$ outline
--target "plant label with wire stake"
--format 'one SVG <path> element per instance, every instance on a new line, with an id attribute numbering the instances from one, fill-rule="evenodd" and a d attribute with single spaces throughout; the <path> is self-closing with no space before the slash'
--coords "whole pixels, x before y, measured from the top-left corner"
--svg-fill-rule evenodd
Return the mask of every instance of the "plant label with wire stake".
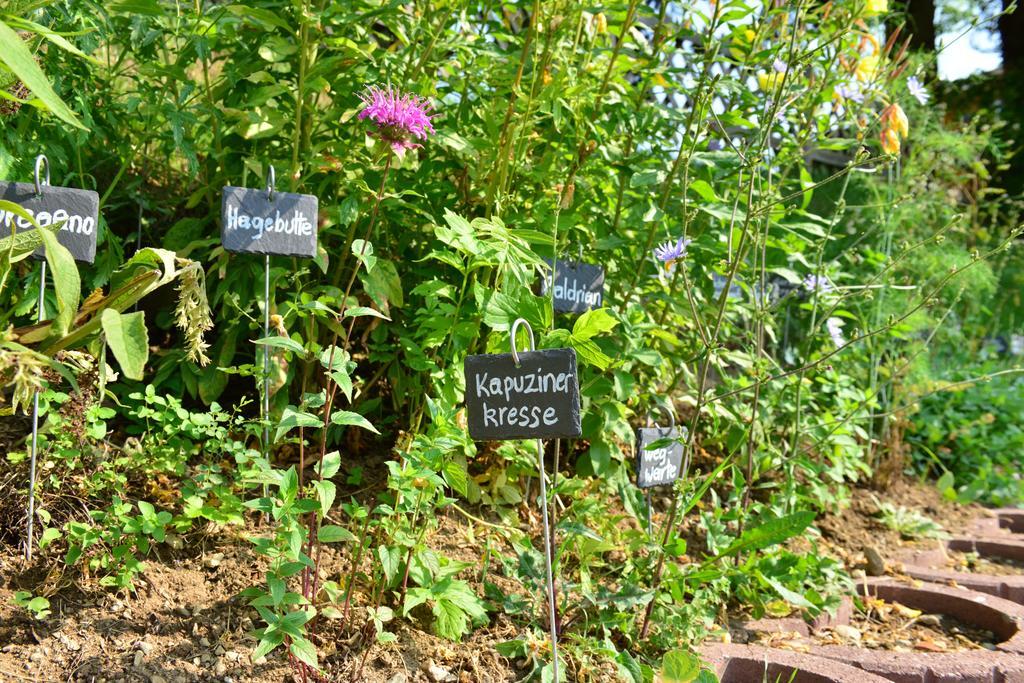
<path id="1" fill-rule="evenodd" d="M 466 402 L 469 432 L 472 438 L 479 441 L 523 439 L 578 438 L 581 434 L 580 400 L 576 356 L 574 349 L 550 349 L 518 352 L 520 362 L 517 368 L 512 354 L 467 355 L 465 362 Z"/>
<path id="2" fill-rule="evenodd" d="M 602 307 L 605 275 L 603 267 L 580 262 L 557 260 L 555 265 L 553 299 L 555 311 L 567 313 L 581 313 Z M 548 295 L 550 283 L 547 274 L 542 281 L 541 291 L 542 295 Z M 549 266 L 553 264 L 551 259 L 545 259 Z"/>
<path id="3" fill-rule="evenodd" d="M 75 260 L 92 264 L 95 258 L 97 240 L 99 196 L 94 191 L 43 184 L 40 194 L 36 192 L 36 186 L 32 183 L 0 183 L 0 199 L 17 204 L 42 227 L 62 224 L 56 235 L 60 244 L 69 250 Z M 12 233 L 35 229 L 27 219 L 0 208 L 0 238 L 8 236 Z M 36 258 L 44 257 L 44 251 L 41 246 L 33 253 Z"/>
<path id="4" fill-rule="evenodd" d="M 680 476 L 683 459 L 683 445 L 679 440 L 687 435 L 687 428 L 665 427 L 638 428 L 636 445 L 637 459 L 637 486 L 642 489 L 671 484 Z M 670 439 L 674 440 L 669 443 L 657 444 Z"/>
<path id="5" fill-rule="evenodd" d="M 310 195 L 253 189 L 227 186 L 223 188 L 221 241 L 226 251 L 237 252 L 306 257 L 315 257 L 317 252 L 318 197 Z"/>

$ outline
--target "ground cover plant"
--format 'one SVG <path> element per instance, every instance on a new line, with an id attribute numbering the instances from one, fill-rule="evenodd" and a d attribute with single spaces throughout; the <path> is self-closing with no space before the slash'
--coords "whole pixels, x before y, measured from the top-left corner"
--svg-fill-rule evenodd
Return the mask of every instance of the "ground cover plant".
<path id="1" fill-rule="evenodd" d="M 82 594 L 129 604 L 159 593 L 156 575 L 191 558 L 229 587 L 227 622 L 244 623 L 251 680 L 389 680 L 424 634 L 477 651 L 468 680 L 555 680 L 550 629 L 558 633 L 560 681 L 711 681 L 696 650 L 704 640 L 728 637 L 730 616 L 817 616 L 834 612 L 854 586 L 847 564 L 827 548 L 819 523 L 909 475 L 933 479 L 948 500 L 1020 504 L 1018 366 L 996 342 L 1018 332 L 1020 193 L 995 184 L 1015 143 L 985 116 L 946 116 L 930 57 L 911 51 L 902 8 L 874 0 L 820 2 L 540 2 L 251 0 L 247 2 L 11 2 L 0 9 L 0 179 L 29 182 L 37 154 L 47 155 L 54 185 L 95 190 L 100 203 L 95 263 L 76 265 L 54 226 L 0 201 L 0 282 L 3 454 L 0 540 L 9 556 L 11 603 L 27 621 L 55 623 Z M 581 424 L 578 438 L 546 440 L 540 474 L 534 440 L 474 441 L 468 432 L 466 357 L 526 348 L 527 333 L 509 338 L 518 319 L 528 322 L 537 349 L 571 348 L 577 358 Z M 223 187 L 317 196 L 314 257 L 230 253 L 221 242 Z M 680 429 L 647 449 L 679 447 L 679 471 L 653 493 L 637 488 L 636 428 L 670 422 Z M 559 311 L 552 264 L 587 263 L 603 268 L 602 295 L 574 294 L 575 312 Z M 892 501 L 875 501 L 881 524 L 910 538 L 941 536 L 947 524 Z M 22 561 L 31 463 L 28 413 L 37 397 L 41 416 L 30 561 Z M 550 510 L 555 624 L 549 624 L 542 505 Z M 228 630 L 185 610 L 208 647 Z M 128 670 L 165 679 L 150 663 L 143 647 Z M 436 663 L 423 665 L 433 681 L 459 674 Z M 42 245 L 50 279 L 30 255 Z"/>

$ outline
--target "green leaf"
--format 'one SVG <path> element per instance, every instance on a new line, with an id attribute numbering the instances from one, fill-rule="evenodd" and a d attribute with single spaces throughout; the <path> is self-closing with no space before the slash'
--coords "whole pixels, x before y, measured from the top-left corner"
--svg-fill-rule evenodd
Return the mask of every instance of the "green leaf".
<path id="1" fill-rule="evenodd" d="M 103 333 L 107 343 L 127 379 L 142 380 L 149 353 L 148 332 L 145 324 L 143 311 L 124 314 L 108 308 L 102 311 L 101 317 Z"/>
<path id="2" fill-rule="evenodd" d="M 336 496 L 336 487 L 334 483 L 329 481 L 314 481 L 313 486 L 316 491 L 321 508 L 320 512 L 322 517 L 326 517 L 329 511 L 332 506 Z"/>
<path id="3" fill-rule="evenodd" d="M 48 545 L 60 537 L 61 533 L 59 529 L 50 527 L 45 529 L 38 542 L 38 548 L 43 549 Z"/>
<path id="4" fill-rule="evenodd" d="M 572 336 L 581 340 L 588 340 L 595 336 L 611 330 L 618 324 L 618 320 L 611 316 L 605 308 L 599 308 L 586 311 L 576 321 L 572 330 Z"/>
<path id="5" fill-rule="evenodd" d="M 323 543 L 344 542 L 353 541 L 357 538 L 346 529 L 337 525 L 325 525 L 320 527 L 318 534 L 318 540 Z"/>
<path id="6" fill-rule="evenodd" d="M 340 469 L 341 461 L 341 457 L 339 451 L 332 451 L 324 456 L 321 466 L 320 473 L 323 479 L 329 479 L 335 476 Z"/>
<path id="7" fill-rule="evenodd" d="M 710 202 L 720 201 L 711 185 L 707 182 L 700 179 L 692 181 L 688 188 L 695 192 L 703 199 Z"/>
<path id="8" fill-rule="evenodd" d="M 650 169 L 635 173 L 631 176 L 629 184 L 631 188 L 646 187 L 661 183 L 665 176 L 663 171 Z"/>
<path id="9" fill-rule="evenodd" d="M 368 430 L 376 434 L 381 434 L 365 417 L 357 413 L 349 411 L 338 410 L 333 412 L 331 416 L 331 420 L 332 424 L 344 426 L 346 425 L 357 426 Z"/>
<path id="10" fill-rule="evenodd" d="M 458 606 L 448 600 L 442 599 L 435 603 L 433 610 L 436 620 L 434 626 L 435 631 L 438 636 L 454 641 L 459 641 L 468 629 L 468 620 L 463 610 Z"/>
<path id="11" fill-rule="evenodd" d="M 274 631 L 269 633 L 265 633 L 251 655 L 251 659 L 254 660 L 264 657 L 275 648 L 282 644 L 285 635 L 279 631 Z"/>
<path id="12" fill-rule="evenodd" d="M 748 529 L 724 551 L 711 560 L 763 548 L 781 543 L 801 533 L 814 521 L 815 513 L 811 511 L 803 511 L 770 520 L 762 525 Z"/>
<path id="13" fill-rule="evenodd" d="M 666 653 L 662 661 L 661 680 L 665 683 L 693 683 L 699 677 L 701 670 L 700 660 L 692 654 L 683 650 L 674 650 Z"/>
<path id="14" fill-rule="evenodd" d="M 294 466 L 290 466 L 282 475 L 278 485 L 280 493 L 285 505 L 289 505 L 294 501 L 298 491 L 298 477 Z"/>
<path id="15" fill-rule="evenodd" d="M 353 240 L 351 247 L 352 252 L 363 265 L 367 273 L 371 273 L 376 265 L 378 260 L 374 253 L 374 249 L 372 244 L 361 239 Z"/>
<path id="16" fill-rule="evenodd" d="M 157 17 L 163 16 L 164 10 L 161 6 L 159 0 L 119 0 L 106 6 L 113 13 L 135 15 L 141 15 Z"/>
<path id="17" fill-rule="evenodd" d="M 290 652 L 298 659 L 309 666 L 317 670 L 318 666 L 317 653 L 315 646 L 309 640 L 295 638 L 290 647 Z"/>
<path id="18" fill-rule="evenodd" d="M 0 19 L 0 43 L 5 47 L 0 52 L 0 61 L 26 85 L 38 101 L 64 122 L 82 130 L 88 130 L 54 91 L 49 81 L 36 62 L 28 48 L 13 29 Z"/>
<path id="19" fill-rule="evenodd" d="M 50 338 L 57 339 L 67 336 L 76 315 L 80 298 L 81 282 L 76 263 L 70 252 L 58 242 L 57 237 L 48 231 L 39 230 L 45 249 L 46 259 L 53 277 L 58 311 L 51 328 Z"/>
<path id="20" fill-rule="evenodd" d="M 391 318 L 380 312 L 370 307 L 353 307 L 345 310 L 344 317 L 347 318 L 351 317 L 370 316 L 377 317 L 386 320 L 391 320 Z"/>
<path id="21" fill-rule="evenodd" d="M 305 356 L 305 349 L 301 343 L 288 337 L 280 336 L 271 336 L 255 340 L 253 343 L 257 345 L 267 346 L 277 348 L 281 348 L 295 353 L 300 356 Z"/>
<path id="22" fill-rule="evenodd" d="M 306 427 L 319 428 L 324 425 L 318 416 L 305 412 L 299 410 L 293 406 L 289 405 L 283 411 L 275 433 L 275 441 L 279 440 L 282 436 L 292 429 L 298 427 Z"/>
<path id="23" fill-rule="evenodd" d="M 442 473 L 447 484 L 464 498 L 468 497 L 468 476 L 464 467 L 459 463 L 452 461 L 447 461 L 442 467 Z"/>

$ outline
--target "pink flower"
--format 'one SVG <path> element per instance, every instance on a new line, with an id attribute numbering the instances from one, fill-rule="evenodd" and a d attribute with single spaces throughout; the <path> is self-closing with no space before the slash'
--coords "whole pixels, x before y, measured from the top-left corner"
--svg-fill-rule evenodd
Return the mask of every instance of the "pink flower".
<path id="1" fill-rule="evenodd" d="M 357 115 L 360 120 L 369 118 L 376 125 L 376 136 L 391 145 L 393 150 L 398 151 L 420 147 L 412 139 L 424 140 L 435 131 L 431 121 L 433 114 L 429 113 L 432 107 L 426 99 L 412 94 L 404 94 L 389 85 L 386 89 L 371 85 L 360 97 L 366 107 Z"/>

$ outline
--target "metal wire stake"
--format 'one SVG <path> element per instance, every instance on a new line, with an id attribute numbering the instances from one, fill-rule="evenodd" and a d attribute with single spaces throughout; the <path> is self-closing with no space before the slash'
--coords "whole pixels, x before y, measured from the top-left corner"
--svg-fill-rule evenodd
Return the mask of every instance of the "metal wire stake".
<path id="1" fill-rule="evenodd" d="M 556 604 L 552 566 L 552 560 L 553 556 L 549 524 L 546 479 L 544 471 L 544 449 L 542 439 L 537 439 L 536 443 L 539 473 L 540 491 L 545 548 L 546 570 L 548 599 L 549 625 L 553 659 L 553 679 L 556 683 L 559 681 L 558 666 L 557 627 Z"/>
<path id="2" fill-rule="evenodd" d="M 262 412 L 263 424 L 263 454 L 269 463 L 270 453 L 269 435 L 270 403 L 269 393 L 270 383 L 270 347 L 264 343 L 263 350 Z M 264 290 L 264 327 L 263 334 L 264 340 L 270 336 L 270 254 L 265 254 Z M 267 484 L 264 482 L 262 493 L 265 499 L 267 496 Z M 268 514 L 264 513 L 265 521 Z"/>
<path id="3" fill-rule="evenodd" d="M 27 515 L 26 554 L 26 560 L 31 562 L 32 558 L 34 515 L 34 496 L 36 473 L 38 428 L 39 424 L 39 389 L 33 392 L 32 431 L 30 461 L 30 474 Z M 45 287 L 47 264 L 45 260 L 41 262 L 39 291 L 37 309 L 38 307 L 37 321 L 41 323 L 44 319 Z"/>
<path id="4" fill-rule="evenodd" d="M 269 427 L 270 411 L 269 389 L 270 385 L 270 347 L 265 344 L 263 348 L 262 414 L 263 422 L 263 454 L 268 463 L 270 458 Z M 270 255 L 269 253 L 265 255 L 264 284 L 264 325 L 263 336 L 265 340 L 270 334 Z M 268 202 L 273 202 L 276 182 L 276 173 L 273 165 L 269 165 L 265 184 Z M 268 490 L 266 482 L 262 488 L 262 495 L 266 499 Z M 269 521 L 269 513 L 264 513 L 263 518 L 265 523 Z"/>
<path id="5" fill-rule="evenodd" d="M 547 582 L 549 627 L 552 650 L 553 678 L 555 683 L 559 681 L 557 634 L 557 621 L 556 598 L 554 591 L 553 562 L 552 542 L 548 510 L 548 503 L 543 440 L 537 438 L 536 443 L 545 552 L 546 578 Z M 510 333 L 511 351 L 516 368 L 520 366 L 520 360 L 516 346 L 516 334 L 519 326 L 525 326 L 529 336 L 529 351 L 535 351 L 535 343 L 533 331 L 528 321 L 519 317 L 513 324 Z"/>

